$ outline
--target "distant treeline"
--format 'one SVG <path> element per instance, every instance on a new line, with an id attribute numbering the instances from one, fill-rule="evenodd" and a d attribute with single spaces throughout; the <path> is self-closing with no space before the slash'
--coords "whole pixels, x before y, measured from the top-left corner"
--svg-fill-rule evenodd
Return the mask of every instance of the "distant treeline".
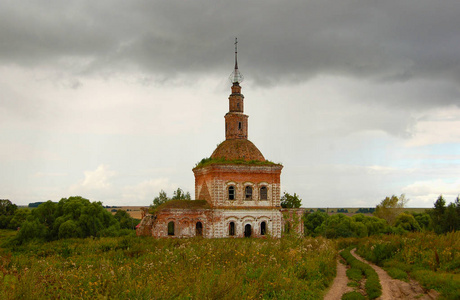
<path id="1" fill-rule="evenodd" d="M 29 203 L 28 206 L 30 208 L 35 208 L 39 206 L 41 204 L 45 202 L 32 202 L 34 203 Z M 107 205 L 102 207 L 106 208 L 122 208 L 119 206 L 111 206 L 110 206 Z"/>
<path id="2" fill-rule="evenodd" d="M 337 208 L 337 213 L 362 213 L 364 214 L 369 213 L 373 213 L 375 212 L 375 208 L 360 208 L 354 211 L 350 211 L 346 208 Z M 316 211 L 321 212 L 328 212 L 333 213 L 335 212 L 334 209 L 317 208 Z M 310 209 L 310 212 L 315 212 L 315 209 L 311 208 L 313 209 Z"/>

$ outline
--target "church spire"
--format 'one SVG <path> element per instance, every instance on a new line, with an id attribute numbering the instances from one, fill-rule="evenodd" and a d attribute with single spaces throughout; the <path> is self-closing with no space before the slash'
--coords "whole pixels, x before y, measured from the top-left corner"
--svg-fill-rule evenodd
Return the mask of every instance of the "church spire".
<path id="1" fill-rule="evenodd" d="M 233 72 L 232 73 L 229 78 L 232 83 L 241 83 L 244 79 L 243 75 L 239 72 L 237 58 L 237 46 L 238 42 L 236 37 L 235 39 L 235 67 Z"/>
<path id="2" fill-rule="evenodd" d="M 238 84 L 243 81 L 243 77 L 238 69 L 237 54 L 237 40 L 235 37 L 235 68 L 229 78 L 232 83 L 232 87 L 231 88 L 232 92 L 229 98 L 229 112 L 225 116 L 225 126 L 226 140 L 231 139 L 247 139 L 248 135 L 248 116 L 244 114 L 244 95 L 241 94 L 241 86 Z"/>

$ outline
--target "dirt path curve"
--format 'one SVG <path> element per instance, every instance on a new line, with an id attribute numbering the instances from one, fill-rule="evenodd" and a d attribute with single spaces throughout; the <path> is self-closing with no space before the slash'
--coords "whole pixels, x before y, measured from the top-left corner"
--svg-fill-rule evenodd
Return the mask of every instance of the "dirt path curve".
<path id="1" fill-rule="evenodd" d="M 352 249 L 351 253 L 354 257 L 363 262 L 370 265 L 377 273 L 379 277 L 382 288 L 382 295 L 379 299 L 383 300 L 402 299 L 414 299 L 429 300 L 438 298 L 438 294 L 436 291 L 432 290 L 426 293 L 419 283 L 411 279 L 410 282 L 406 282 L 399 280 L 391 278 L 384 270 L 377 266 L 365 260 L 356 254 L 355 253 L 356 249 Z"/>
<path id="2" fill-rule="evenodd" d="M 341 299 L 341 298 L 343 294 L 348 292 L 353 291 L 353 288 L 347 286 L 348 282 L 348 278 L 346 274 L 346 266 L 343 264 L 338 260 L 337 261 L 337 274 L 328 292 L 324 298 L 324 300 L 334 300 Z"/>

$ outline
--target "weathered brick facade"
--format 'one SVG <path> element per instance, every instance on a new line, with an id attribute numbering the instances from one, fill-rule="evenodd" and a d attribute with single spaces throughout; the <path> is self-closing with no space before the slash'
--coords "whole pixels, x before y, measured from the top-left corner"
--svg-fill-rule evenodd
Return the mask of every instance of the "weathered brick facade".
<path id="1" fill-rule="evenodd" d="M 238 79 L 242 78 L 235 63 L 234 79 L 231 95 L 229 97 L 229 111 L 225 116 L 225 132 L 226 140 L 217 147 L 208 160 L 197 165 L 193 170 L 195 177 L 195 199 L 202 201 L 180 202 L 171 203 L 160 208 L 153 215 L 147 214 L 143 219 L 137 231 L 138 235 L 151 235 L 155 237 L 192 237 L 198 235 L 209 238 L 238 237 L 261 237 L 266 236 L 281 237 L 283 230 L 303 233 L 302 217 L 304 209 L 282 209 L 280 203 L 280 177 L 283 166 L 266 161 L 262 154 L 253 143 L 248 140 L 248 116 L 244 114 L 244 99 Z"/>

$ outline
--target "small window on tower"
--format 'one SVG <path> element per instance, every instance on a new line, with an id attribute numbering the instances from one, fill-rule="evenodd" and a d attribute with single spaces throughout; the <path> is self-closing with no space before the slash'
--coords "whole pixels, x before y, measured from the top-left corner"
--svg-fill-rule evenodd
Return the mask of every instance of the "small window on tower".
<path id="1" fill-rule="evenodd" d="M 250 186 L 246 186 L 245 189 L 245 199 L 248 200 L 252 200 L 252 187 Z"/>
<path id="2" fill-rule="evenodd" d="M 242 124 L 240 121 L 238 127 L 240 131 L 242 128 Z"/>
<path id="3" fill-rule="evenodd" d="M 240 103 L 237 103 L 237 107 L 239 111 L 240 108 Z"/>
<path id="4" fill-rule="evenodd" d="M 235 187 L 233 186 L 229 186 L 228 189 L 228 199 L 231 200 L 235 200 Z"/>
<path id="5" fill-rule="evenodd" d="M 264 186 L 260 188 L 260 200 L 267 200 L 267 187 Z"/>

